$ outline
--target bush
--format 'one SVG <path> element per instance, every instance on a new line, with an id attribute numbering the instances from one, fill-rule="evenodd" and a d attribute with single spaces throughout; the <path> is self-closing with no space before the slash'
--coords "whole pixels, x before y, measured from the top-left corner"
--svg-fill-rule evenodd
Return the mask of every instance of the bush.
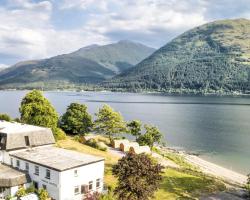
<path id="1" fill-rule="evenodd" d="M 80 135 L 76 135 L 76 137 L 75 135 L 73 139 L 78 142 L 81 143 L 85 143 L 85 141 L 84 136 Z"/>
<path id="2" fill-rule="evenodd" d="M 107 147 L 101 146 L 95 139 L 91 139 L 87 141 L 86 140 L 85 144 L 92 147 L 102 151 L 107 151 Z"/>
<path id="3" fill-rule="evenodd" d="M 36 190 L 33 184 L 28 188 L 26 190 L 27 195 L 28 194 L 37 192 L 36 191 Z"/>
<path id="4" fill-rule="evenodd" d="M 247 177 L 248 177 L 247 180 L 246 188 L 248 192 L 248 196 L 250 197 L 250 174 L 248 174 Z"/>
<path id="5" fill-rule="evenodd" d="M 0 120 L 9 121 L 7 122 L 11 121 L 11 117 L 9 115 L 5 114 L 0 114 Z"/>
<path id="6" fill-rule="evenodd" d="M 39 200 L 46 200 L 50 197 L 49 196 L 48 192 L 44 189 L 43 188 L 38 191 Z"/>
<path id="7" fill-rule="evenodd" d="M 19 189 L 16 193 L 17 198 L 18 197 L 22 197 L 26 195 L 27 193 L 24 187 L 22 187 L 20 188 Z"/>
<path id="8" fill-rule="evenodd" d="M 62 129 L 58 128 L 53 128 L 55 129 L 52 129 L 54 136 L 56 140 L 62 140 L 66 139 L 66 135 L 64 131 Z"/>

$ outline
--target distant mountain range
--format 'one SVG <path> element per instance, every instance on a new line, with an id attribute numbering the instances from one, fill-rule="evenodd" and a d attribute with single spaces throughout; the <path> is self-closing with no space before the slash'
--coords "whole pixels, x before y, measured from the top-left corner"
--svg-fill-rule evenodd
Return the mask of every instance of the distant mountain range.
<path id="1" fill-rule="evenodd" d="M 183 91 L 190 92 L 200 92 L 204 93 L 208 92 L 234 92 L 236 91 L 249 93 L 250 89 L 250 20 L 244 19 L 238 19 L 234 20 L 225 20 L 217 21 L 200 26 L 190 30 L 177 37 L 135 66 L 118 75 L 110 80 L 107 81 L 102 85 L 110 89 L 119 90 L 139 91 L 143 90 L 169 92 L 179 92 Z"/>
<path id="2" fill-rule="evenodd" d="M 117 43 L 102 46 L 98 45 L 93 45 L 82 48 L 72 53 L 61 55 L 46 59 L 26 61 L 18 63 L 0 72 L 0 88 L 18 88 L 22 87 L 27 88 L 32 87 L 37 88 L 44 86 L 55 89 L 59 86 L 71 84 L 95 84 L 112 77 L 132 67 L 153 53 L 155 49 L 146 46 L 139 43 L 124 40 Z"/>

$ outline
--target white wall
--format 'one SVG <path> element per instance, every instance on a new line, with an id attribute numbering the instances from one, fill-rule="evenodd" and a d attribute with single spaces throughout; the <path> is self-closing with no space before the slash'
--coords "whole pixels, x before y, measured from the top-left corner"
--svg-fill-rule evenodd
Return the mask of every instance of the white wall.
<path id="1" fill-rule="evenodd" d="M 59 172 L 42 166 L 36 165 L 39 166 L 39 175 L 36 175 L 35 172 L 35 168 L 36 164 L 31 163 L 20 159 L 17 159 L 13 157 L 13 166 L 16 167 L 16 160 L 18 160 L 20 161 L 20 165 L 19 169 L 24 170 L 25 170 L 25 164 L 26 162 L 29 163 L 29 174 L 32 181 L 36 181 L 38 184 L 39 189 L 44 187 L 42 186 L 45 185 L 46 185 L 47 190 L 51 197 L 58 200 L 59 198 Z M 48 179 L 44 176 L 46 176 L 46 169 L 49 169 L 50 171 L 50 179 Z"/>
<path id="2" fill-rule="evenodd" d="M 60 199 L 58 200 L 82 200 L 81 187 L 81 185 L 88 185 L 89 181 L 93 181 L 93 191 L 95 191 L 102 192 L 103 190 L 104 167 L 104 161 L 100 161 L 100 162 L 95 163 L 77 168 L 65 171 L 63 171 L 60 175 L 60 182 L 64 184 L 61 184 L 60 193 Z M 101 184 L 99 188 L 97 190 L 96 185 L 96 179 L 101 179 Z M 80 194 L 76 195 L 75 194 L 74 192 L 75 186 L 79 186 L 79 188 Z M 76 178 L 73 171 L 77 169 L 78 171 L 78 175 Z"/>
<path id="3" fill-rule="evenodd" d="M 47 168 L 39 166 L 39 176 L 35 175 L 35 164 L 29 162 L 29 174 L 32 180 L 38 182 L 40 188 L 42 188 L 42 184 L 46 185 L 48 193 L 53 199 L 60 200 L 82 200 L 82 194 L 77 195 L 76 196 L 74 192 L 75 186 L 79 186 L 79 190 L 81 194 L 81 185 L 88 185 L 89 181 L 93 181 L 93 191 L 103 192 L 104 165 L 104 161 L 99 162 L 77 168 L 72 169 L 60 172 L 50 169 L 50 174 L 51 178 L 49 180 L 45 178 Z M 26 161 L 13 157 L 13 167 L 17 167 L 16 164 L 16 160 L 20 160 L 20 165 L 19 169 L 25 170 L 25 165 Z M 99 188 L 96 188 L 96 179 L 101 179 L 101 184 Z M 78 169 L 78 176 L 75 176 L 74 171 Z"/>

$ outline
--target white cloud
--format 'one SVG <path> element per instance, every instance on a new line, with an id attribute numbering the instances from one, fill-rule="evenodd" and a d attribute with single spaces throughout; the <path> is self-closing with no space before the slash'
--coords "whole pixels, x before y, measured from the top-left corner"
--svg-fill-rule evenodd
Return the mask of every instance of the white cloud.
<path id="1" fill-rule="evenodd" d="M 3 64 L 0 63 L 0 69 L 7 68 L 8 66 L 9 65 Z"/>
<path id="2" fill-rule="evenodd" d="M 19 60 L 34 59 L 39 59 L 73 51 L 86 45 L 95 43 L 102 44 L 116 41 L 122 39 L 129 39 L 134 40 L 157 47 L 163 45 L 172 38 L 184 31 L 212 20 L 223 18 L 223 16 L 231 17 L 249 16 L 249 6 L 245 3 L 250 0 L 239 0 L 236 7 L 233 0 L 221 0 L 219 4 L 214 0 L 119 0 L 46 0 L 42 1 L 26 0 L 9 0 L 5 6 L 0 6 L 0 63 L 5 63 L 1 60 L 4 56 L 14 57 Z M 77 21 L 75 28 L 68 28 L 65 20 L 69 22 Z M 52 21 L 59 18 L 65 26 L 61 27 Z M 75 16 L 83 16 L 83 18 L 75 18 Z"/>
<path id="3" fill-rule="evenodd" d="M 79 27 L 77 30 L 56 30 L 51 23 L 52 5 L 49 1 L 47 1 L 36 3 L 31 3 L 31 1 L 25 0 L 10 0 L 8 8 L 0 7 L 0 20 L 5 23 L 0 23 L 0 55 L 11 57 L 15 57 L 21 60 L 32 59 L 39 59 L 70 52 L 89 44 L 99 42 L 101 43 L 109 41 L 102 35 L 92 32 L 92 30 L 85 30 Z M 1 56 L 0 61 L 1 63 Z"/>
<path id="4" fill-rule="evenodd" d="M 83 10 L 88 8 L 89 7 L 94 5 L 95 7 L 96 8 L 105 11 L 103 10 L 107 10 L 108 0 L 98 0 L 100 1 L 92 0 L 63 0 L 63 2 L 59 7 L 59 8 L 64 10 L 65 9 L 83 9 Z"/>

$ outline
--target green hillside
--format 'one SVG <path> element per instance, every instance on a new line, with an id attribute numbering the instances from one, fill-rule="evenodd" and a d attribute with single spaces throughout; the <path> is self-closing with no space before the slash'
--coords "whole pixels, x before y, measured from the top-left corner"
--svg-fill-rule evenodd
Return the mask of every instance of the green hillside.
<path id="1" fill-rule="evenodd" d="M 128 41 L 121 41 L 117 43 L 101 46 L 97 45 L 93 45 L 79 49 L 79 50 L 72 53 L 56 56 L 48 59 L 29 61 L 21 62 L 7 69 L 0 72 L 0 88 L 19 88 L 39 87 L 42 85 L 48 86 L 50 88 L 57 88 L 58 85 L 83 84 L 89 84 L 98 83 L 108 78 L 110 78 L 135 65 L 148 56 L 153 53 L 154 49 L 141 44 Z"/>
<path id="2" fill-rule="evenodd" d="M 248 92 L 250 89 L 250 20 L 244 19 L 237 19 L 235 20 L 227 20 L 217 21 L 200 26 L 184 33 L 171 41 L 133 68 L 130 69 L 103 84 L 105 86 L 112 89 L 117 89 L 134 91 L 143 90 L 151 90 L 171 92 L 200 92 L 204 93 L 209 92 Z"/>

